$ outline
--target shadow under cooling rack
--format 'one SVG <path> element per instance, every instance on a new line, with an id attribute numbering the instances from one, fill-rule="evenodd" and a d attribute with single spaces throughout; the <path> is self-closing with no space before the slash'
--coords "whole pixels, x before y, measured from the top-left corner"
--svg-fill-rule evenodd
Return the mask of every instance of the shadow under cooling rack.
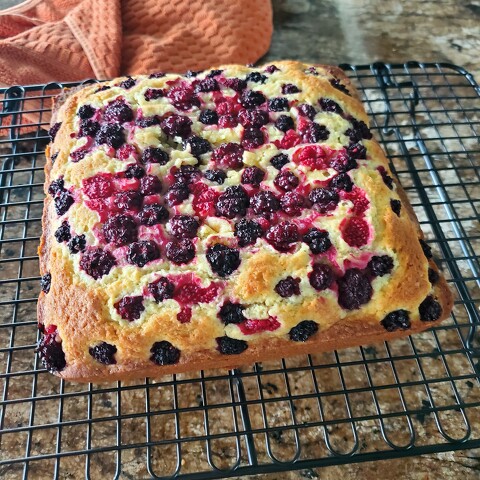
<path id="1" fill-rule="evenodd" d="M 456 303 L 450 319 L 426 332 L 394 342 L 263 363 L 233 371 L 209 371 L 165 377 L 161 380 L 101 385 L 79 385 L 58 380 L 43 369 L 33 351 L 39 335 L 36 328 L 36 300 L 39 290 L 37 246 L 41 229 L 46 133 L 52 96 L 64 85 L 17 87 L 1 90 L 0 158 L 1 162 L 0 207 L 0 474 L 1 478 L 83 476 L 94 478 L 146 477 L 207 479 L 288 470 L 480 447 L 480 337 L 477 331 L 480 321 L 479 233 L 480 186 L 478 128 L 479 89 L 471 76 L 462 69 L 451 65 L 410 63 L 399 65 L 342 66 L 363 95 L 376 138 L 380 140 L 413 205 L 429 243 L 454 292 Z"/>

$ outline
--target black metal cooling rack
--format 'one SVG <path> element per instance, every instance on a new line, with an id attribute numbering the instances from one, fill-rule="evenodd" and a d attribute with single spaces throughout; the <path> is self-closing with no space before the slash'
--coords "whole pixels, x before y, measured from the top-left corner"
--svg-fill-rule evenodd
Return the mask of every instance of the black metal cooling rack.
<path id="1" fill-rule="evenodd" d="M 41 225 L 44 152 L 51 97 L 65 84 L 3 88 L 0 134 L 1 181 L 0 192 L 0 368 L 0 478 L 86 476 L 90 478 L 156 478 L 209 479 L 281 471 L 480 447 L 480 334 L 475 331 L 480 323 L 479 229 L 480 189 L 478 129 L 479 87 L 467 71 L 451 65 L 410 63 L 394 65 L 342 66 L 363 95 L 377 136 L 381 141 L 413 205 L 435 255 L 456 295 L 452 318 L 424 333 L 393 342 L 265 363 L 233 371 L 209 371 L 166 377 L 160 380 L 104 385 L 79 385 L 58 380 L 44 370 L 33 352 L 38 336 L 35 311 L 39 285 L 37 248 Z"/>

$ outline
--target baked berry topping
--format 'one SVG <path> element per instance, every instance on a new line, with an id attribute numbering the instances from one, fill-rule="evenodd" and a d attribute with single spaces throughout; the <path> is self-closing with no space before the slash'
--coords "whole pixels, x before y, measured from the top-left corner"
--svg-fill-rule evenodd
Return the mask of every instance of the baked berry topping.
<path id="1" fill-rule="evenodd" d="M 122 81 L 119 85 L 122 88 L 127 89 L 127 90 L 131 88 L 136 84 L 136 79 L 135 81 L 132 77 L 128 77 L 128 78 Z"/>
<path id="2" fill-rule="evenodd" d="M 218 123 L 218 115 L 216 111 L 209 109 L 205 109 L 207 110 L 202 111 L 199 116 L 199 120 L 202 124 L 207 125 L 213 125 Z"/>
<path id="3" fill-rule="evenodd" d="M 243 165 L 243 156 L 244 148 L 240 144 L 232 143 L 221 144 L 217 149 L 215 149 L 212 155 L 212 159 L 218 166 L 226 168 L 233 168 L 231 169 L 241 168 Z"/>
<path id="4" fill-rule="evenodd" d="M 430 295 L 425 298 L 425 300 L 420 304 L 419 308 L 420 320 L 425 321 L 435 321 L 439 319 L 442 314 L 442 308 L 439 302 L 431 295 Z"/>
<path id="5" fill-rule="evenodd" d="M 206 179 L 212 182 L 219 184 L 223 184 L 227 176 L 225 172 L 223 170 L 215 169 L 211 169 L 213 170 L 208 170 L 204 172 L 204 175 Z"/>
<path id="6" fill-rule="evenodd" d="M 61 341 L 58 341 L 59 336 L 58 336 L 56 327 L 51 333 L 44 334 L 40 340 L 36 351 L 38 352 L 43 364 L 48 371 L 52 373 L 54 372 L 58 372 L 64 369 L 66 365 L 65 355 L 62 348 Z"/>
<path id="7" fill-rule="evenodd" d="M 306 201 L 305 197 L 297 192 L 291 191 L 286 193 L 281 197 L 280 201 L 280 205 L 283 212 L 292 217 L 300 215 L 301 211 L 306 205 Z"/>
<path id="8" fill-rule="evenodd" d="M 266 98 L 261 92 L 252 90 L 244 90 L 240 96 L 240 102 L 243 107 L 248 109 L 252 109 L 257 107 L 261 105 L 266 102 Z"/>
<path id="9" fill-rule="evenodd" d="M 88 119 L 92 117 L 95 113 L 95 108 L 90 105 L 87 104 L 80 107 L 77 113 L 80 119 Z"/>
<path id="10" fill-rule="evenodd" d="M 100 363 L 107 365 L 116 364 L 115 355 L 117 349 L 115 345 L 108 344 L 106 341 L 89 348 L 89 354 L 96 360 Z"/>
<path id="11" fill-rule="evenodd" d="M 136 265 L 141 268 L 149 262 L 160 258 L 160 251 L 157 245 L 154 241 L 148 240 L 143 240 L 130 244 L 128 249 L 127 256 L 127 261 L 131 264 Z"/>
<path id="12" fill-rule="evenodd" d="M 103 235 L 107 243 L 112 243 L 116 246 L 126 245 L 137 240 L 137 226 L 134 220 L 130 215 L 122 214 L 117 214 L 107 219 L 102 228 Z"/>
<path id="13" fill-rule="evenodd" d="M 439 281 L 440 277 L 437 271 L 431 268 L 429 268 L 428 271 L 428 276 L 429 282 L 433 285 L 434 285 Z"/>
<path id="14" fill-rule="evenodd" d="M 236 339 L 225 336 L 216 338 L 219 352 L 223 354 L 229 355 L 240 354 L 248 348 L 248 345 L 246 341 Z"/>
<path id="15" fill-rule="evenodd" d="M 280 209 L 280 203 L 276 196 L 272 192 L 266 191 L 261 191 L 254 194 L 251 199 L 250 204 L 253 209 L 254 213 L 258 215 L 264 215 L 268 216 L 276 211 Z"/>
<path id="16" fill-rule="evenodd" d="M 232 303 L 228 301 L 220 308 L 219 316 L 221 320 L 225 325 L 232 324 L 238 324 L 243 322 L 247 319 L 243 314 L 245 307 L 237 303 Z"/>
<path id="17" fill-rule="evenodd" d="M 179 110 L 189 110 L 195 107 L 200 107 L 200 102 L 194 91 L 193 87 L 189 84 L 181 86 L 173 87 L 167 92 L 166 96 L 171 102 L 173 106 Z"/>
<path id="18" fill-rule="evenodd" d="M 100 124 L 98 122 L 88 119 L 84 120 L 81 120 L 80 123 L 78 133 L 78 137 L 84 137 L 86 136 L 95 137 L 100 128 Z"/>
<path id="19" fill-rule="evenodd" d="M 331 286 L 334 280 L 334 274 L 332 270 L 328 265 L 320 264 L 314 264 L 312 271 L 308 275 L 311 286 L 315 289 L 319 291 L 325 290 Z"/>
<path id="20" fill-rule="evenodd" d="M 320 125 L 314 122 L 312 122 L 303 127 L 299 132 L 304 143 L 317 143 L 324 140 L 327 140 L 330 134 L 329 130 L 323 125 Z"/>
<path id="21" fill-rule="evenodd" d="M 266 238 L 269 243 L 276 249 L 282 252 L 286 252 L 292 249 L 294 245 L 299 239 L 299 235 L 298 228 L 296 225 L 289 222 L 282 222 L 274 226 L 270 227 L 266 234 Z"/>
<path id="22" fill-rule="evenodd" d="M 216 204 L 216 212 L 218 216 L 223 216 L 227 218 L 233 218 L 238 215 L 244 216 L 249 205 L 249 198 L 247 193 L 243 187 L 237 185 L 235 186 L 227 187 L 225 191 L 218 198 Z"/>
<path id="23" fill-rule="evenodd" d="M 238 119 L 240 124 L 245 127 L 261 127 L 269 122 L 269 116 L 267 112 L 263 110 L 255 109 L 249 110 L 243 109 L 239 112 Z"/>
<path id="24" fill-rule="evenodd" d="M 351 192 L 353 188 L 353 183 L 350 177 L 347 173 L 340 173 L 331 179 L 329 183 L 329 188 L 343 191 L 347 192 Z"/>
<path id="25" fill-rule="evenodd" d="M 363 218 L 359 217 L 352 217 L 346 219 L 341 223 L 340 228 L 342 235 L 343 240 L 350 246 L 358 248 L 363 246 L 367 244 L 369 240 L 370 234 L 369 226 L 367 222 Z"/>
<path id="26" fill-rule="evenodd" d="M 108 274 L 112 268 L 116 265 L 115 259 L 110 253 L 105 251 L 100 248 L 88 248 L 82 255 L 80 261 L 80 268 L 93 278 L 96 280 Z"/>
<path id="27" fill-rule="evenodd" d="M 164 97 L 165 95 L 165 89 L 149 88 L 145 91 L 144 96 L 145 100 L 148 101 L 153 100 Z"/>
<path id="28" fill-rule="evenodd" d="M 113 186 L 110 174 L 101 174 L 101 173 L 83 180 L 82 183 L 84 193 L 91 199 L 103 199 L 109 197 L 113 192 Z"/>
<path id="29" fill-rule="evenodd" d="M 126 104 L 124 100 L 120 99 L 116 99 L 108 104 L 105 109 L 104 114 L 104 120 L 109 123 L 121 123 L 133 121 L 134 117 L 133 110 Z"/>
<path id="30" fill-rule="evenodd" d="M 54 200 L 55 208 L 57 215 L 61 216 L 65 214 L 69 210 L 70 206 L 74 203 L 74 199 L 70 193 L 66 191 L 62 191 L 56 196 Z"/>
<path id="31" fill-rule="evenodd" d="M 371 139 L 372 135 L 369 128 L 363 121 L 359 121 L 352 117 L 350 120 L 352 124 L 352 128 L 348 129 L 345 133 L 350 139 L 352 143 L 360 141 L 363 139 Z"/>
<path id="32" fill-rule="evenodd" d="M 52 142 L 54 141 L 57 134 L 60 128 L 62 123 L 61 122 L 57 122 L 49 129 L 48 134 L 50 137 Z"/>
<path id="33" fill-rule="evenodd" d="M 178 363 L 181 354 L 180 350 L 173 346 L 170 342 L 166 341 L 161 341 L 154 343 L 150 351 L 152 354 L 150 358 L 151 361 L 158 365 L 170 365 Z"/>
<path id="34" fill-rule="evenodd" d="M 347 148 L 347 152 L 350 157 L 357 160 L 360 159 L 366 159 L 366 147 L 358 143 L 353 143 L 355 144 L 350 144 Z"/>
<path id="35" fill-rule="evenodd" d="M 195 238 L 197 234 L 198 229 L 200 225 L 198 221 L 194 217 L 187 215 L 176 215 L 169 221 L 168 226 L 169 232 L 174 236 L 179 239 L 188 238 Z"/>
<path id="36" fill-rule="evenodd" d="M 41 289 L 45 294 L 49 293 L 51 284 L 51 275 L 50 273 L 46 273 L 41 277 L 40 282 Z"/>
<path id="37" fill-rule="evenodd" d="M 321 213 L 325 213 L 334 210 L 337 206 L 339 201 L 339 197 L 338 193 L 333 190 L 326 188 L 314 188 L 309 194 L 309 200 L 314 204 L 314 208 Z"/>
<path id="38" fill-rule="evenodd" d="M 243 131 L 241 142 L 242 146 L 246 149 L 254 149 L 259 147 L 265 143 L 265 137 L 263 131 L 254 127 L 247 128 Z"/>
<path id="39" fill-rule="evenodd" d="M 137 217 L 141 225 L 152 226 L 164 222 L 169 219 L 169 214 L 167 209 L 163 206 L 159 204 L 150 204 L 144 206 L 142 210 L 139 212 Z"/>
<path id="40" fill-rule="evenodd" d="M 184 141 L 184 149 L 189 149 L 192 155 L 197 158 L 202 155 L 212 150 L 211 144 L 205 139 L 201 137 L 197 136 L 192 136 Z"/>
<path id="41" fill-rule="evenodd" d="M 194 89 L 195 93 L 202 93 L 207 92 L 218 91 L 220 87 L 219 86 L 218 81 L 211 77 L 208 77 L 204 79 L 199 81 L 195 84 L 195 85 Z"/>
<path id="42" fill-rule="evenodd" d="M 307 104 L 301 104 L 297 106 L 297 109 L 300 115 L 304 117 L 308 118 L 311 120 L 313 120 L 317 112 L 315 108 L 311 105 Z"/>
<path id="43" fill-rule="evenodd" d="M 323 230 L 319 230 L 316 228 L 310 228 L 303 236 L 303 241 L 309 246 L 310 250 L 313 254 L 320 254 L 326 252 L 332 245 L 329 237 L 329 233 Z"/>
<path id="44" fill-rule="evenodd" d="M 389 332 L 393 332 L 397 330 L 405 330 L 409 329 L 411 325 L 409 317 L 409 312 L 405 310 L 401 309 L 392 312 L 385 316 L 385 318 L 380 322 L 383 327 Z"/>
<path id="45" fill-rule="evenodd" d="M 252 220 L 243 219 L 235 225 L 235 236 L 237 237 L 239 246 L 243 247 L 254 244 L 258 238 L 261 238 L 263 234 L 263 229 L 256 221 Z"/>
<path id="46" fill-rule="evenodd" d="M 248 81 L 256 83 L 260 83 L 264 84 L 267 79 L 267 77 L 259 72 L 251 72 L 247 75 L 246 80 Z"/>
<path id="47" fill-rule="evenodd" d="M 255 166 L 248 167 L 242 172 L 241 181 L 242 184 L 248 184 L 253 185 L 258 187 L 265 177 L 265 171 Z"/>
<path id="48" fill-rule="evenodd" d="M 106 144 L 111 147 L 116 149 L 123 145 L 125 142 L 124 128 L 118 124 L 103 124 L 98 131 L 95 136 L 95 138 L 98 144 Z"/>
<path id="49" fill-rule="evenodd" d="M 53 180 L 48 189 L 48 193 L 53 197 L 57 196 L 59 194 L 65 190 L 64 187 L 64 181 L 63 177 L 60 177 L 54 181 Z"/>
<path id="50" fill-rule="evenodd" d="M 277 98 L 273 98 L 268 101 L 268 109 L 271 111 L 277 112 L 284 111 L 288 111 L 289 109 L 289 102 L 287 98 L 281 97 L 275 97 Z"/>
<path id="51" fill-rule="evenodd" d="M 420 244 L 423 252 L 425 256 L 427 259 L 431 259 L 433 256 L 431 247 L 422 239 L 419 239 Z"/>
<path id="52" fill-rule="evenodd" d="M 304 342 L 318 331 L 318 324 L 311 320 L 304 320 L 291 329 L 289 333 L 289 336 L 292 341 L 300 342 L 298 341 Z"/>
<path id="53" fill-rule="evenodd" d="M 195 256 L 195 247 L 191 240 L 187 239 L 181 239 L 183 240 L 169 242 L 166 246 L 166 258 L 177 265 L 189 263 Z"/>
<path id="54" fill-rule="evenodd" d="M 391 199 L 390 201 L 390 205 L 393 212 L 398 216 L 400 216 L 401 211 L 401 207 L 402 205 L 400 200 L 395 199 Z"/>
<path id="55" fill-rule="evenodd" d="M 277 169 L 277 170 L 281 170 L 283 166 L 290 162 L 290 161 L 287 155 L 283 153 L 282 153 L 275 155 L 270 161 L 273 167 Z"/>
<path id="56" fill-rule="evenodd" d="M 377 168 L 377 169 L 382 177 L 383 180 L 386 186 L 391 190 L 393 190 L 393 178 L 387 173 L 386 169 L 382 166 L 381 166 Z"/>
<path id="57" fill-rule="evenodd" d="M 292 172 L 288 170 L 282 170 L 278 174 L 274 180 L 274 184 L 281 190 L 286 191 L 290 191 L 295 189 L 299 184 L 299 180 L 297 176 Z"/>
<path id="58" fill-rule="evenodd" d="M 226 277 L 235 271 L 240 266 L 240 258 L 239 251 L 221 244 L 215 244 L 207 249 L 206 257 L 213 272 L 222 277 Z"/>
<path id="59" fill-rule="evenodd" d="M 76 254 L 85 250 L 86 246 L 86 239 L 84 234 L 80 235 L 78 235 L 71 238 L 71 239 L 68 243 L 68 247 L 71 254 Z"/>
<path id="60" fill-rule="evenodd" d="M 271 74 L 275 72 L 276 71 L 280 71 L 280 69 L 276 66 L 273 64 L 271 65 L 270 65 L 265 68 L 265 72 Z"/>
<path id="61" fill-rule="evenodd" d="M 369 302 L 373 293 L 373 289 L 367 276 L 360 270 L 356 268 L 352 268 L 347 270 L 342 278 L 337 280 L 338 288 L 338 301 L 340 306 L 345 309 L 351 310 L 360 308 L 360 306 Z"/>
<path id="62" fill-rule="evenodd" d="M 238 119 L 236 116 L 230 115 L 221 115 L 219 118 L 218 122 L 218 126 L 221 128 L 233 128 L 237 126 L 238 124 Z"/>
<path id="63" fill-rule="evenodd" d="M 170 187 L 166 193 L 164 198 L 167 205 L 171 207 L 180 204 L 189 197 L 190 193 L 188 187 L 182 184 L 175 184 Z"/>
<path id="64" fill-rule="evenodd" d="M 338 79 L 335 78 L 330 80 L 330 84 L 335 88 L 340 91 L 348 95 L 350 95 L 350 93 L 348 90 Z"/>
<path id="65" fill-rule="evenodd" d="M 339 104 L 334 101 L 334 100 L 323 98 L 322 97 L 319 101 L 320 108 L 324 111 L 331 112 L 339 114 L 343 114 L 343 111 Z"/>
<path id="66" fill-rule="evenodd" d="M 152 195 L 161 192 L 162 188 L 162 185 L 160 180 L 157 176 L 153 175 L 146 175 L 141 178 L 140 183 L 140 193 L 145 196 Z"/>
<path id="67" fill-rule="evenodd" d="M 393 259 L 387 255 L 381 256 L 373 256 L 369 262 L 367 266 L 372 275 L 382 277 L 385 275 L 390 274 L 393 269 L 394 265 Z"/>
<path id="68" fill-rule="evenodd" d="M 283 84 L 281 88 L 282 92 L 282 94 L 293 94 L 301 92 L 301 90 L 296 86 L 292 84 Z"/>
<path id="69" fill-rule="evenodd" d="M 60 152 L 57 152 L 52 154 L 50 160 L 51 158 L 51 162 L 53 166 L 54 165 L 59 153 Z"/>
<path id="70" fill-rule="evenodd" d="M 156 302 L 159 303 L 167 299 L 173 298 L 175 288 L 173 283 L 169 279 L 165 277 L 160 277 L 157 281 L 148 284 L 148 290 L 153 297 Z"/>
<path id="71" fill-rule="evenodd" d="M 70 228 L 68 221 L 63 221 L 62 223 L 55 232 L 55 236 L 56 240 L 60 243 L 68 241 L 71 237 Z"/>
<path id="72" fill-rule="evenodd" d="M 287 276 L 286 278 L 279 281 L 275 287 L 275 292 L 285 299 L 294 295 L 300 295 L 300 288 L 299 286 L 300 282 L 300 278 L 294 278 L 291 276 Z"/>
<path id="73" fill-rule="evenodd" d="M 162 120 L 160 124 L 163 132 L 167 135 L 171 137 L 178 136 L 182 138 L 188 137 L 191 133 L 191 129 L 192 121 L 186 116 L 175 114 L 171 114 Z"/>
<path id="74" fill-rule="evenodd" d="M 279 130 L 283 132 L 286 132 L 291 129 L 294 129 L 294 123 L 292 118 L 286 115 L 280 115 L 275 122 L 275 127 Z"/>
<path id="75" fill-rule="evenodd" d="M 143 164 L 152 163 L 156 163 L 161 165 L 165 165 L 169 160 L 169 154 L 160 148 L 156 147 L 147 147 L 143 152 L 141 156 L 141 161 Z"/>
<path id="76" fill-rule="evenodd" d="M 244 80 L 237 78 L 225 78 L 222 83 L 226 86 L 224 87 L 230 88 L 236 91 L 236 92 L 240 92 L 246 89 L 247 87 L 247 82 Z"/>
<path id="77" fill-rule="evenodd" d="M 118 192 L 114 194 L 114 199 L 113 203 L 118 210 L 123 212 L 129 210 L 133 210 L 137 211 L 141 209 L 143 200 L 142 194 L 136 191 L 131 190 L 129 191 Z"/>
<path id="78" fill-rule="evenodd" d="M 120 316 L 124 319 L 130 321 L 138 320 L 144 310 L 143 300 L 143 296 L 125 296 L 119 301 L 114 304 L 114 306 Z"/>

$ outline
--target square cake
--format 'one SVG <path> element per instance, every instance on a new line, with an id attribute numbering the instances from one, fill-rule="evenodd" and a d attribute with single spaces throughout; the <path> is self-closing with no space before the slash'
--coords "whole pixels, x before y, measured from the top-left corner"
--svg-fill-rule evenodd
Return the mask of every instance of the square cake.
<path id="1" fill-rule="evenodd" d="M 47 152 L 43 233 L 39 250 L 42 287 L 38 305 L 38 320 L 42 336 L 37 349 L 48 371 L 73 381 L 111 381 L 210 368 L 230 368 L 263 360 L 329 350 L 390 339 L 420 331 L 447 317 L 452 309 L 452 296 L 434 261 L 405 194 L 393 176 L 384 153 L 370 132 L 368 118 L 353 85 L 339 68 L 284 61 L 258 68 L 230 65 L 202 72 L 126 77 L 70 90 L 56 98 Z"/>

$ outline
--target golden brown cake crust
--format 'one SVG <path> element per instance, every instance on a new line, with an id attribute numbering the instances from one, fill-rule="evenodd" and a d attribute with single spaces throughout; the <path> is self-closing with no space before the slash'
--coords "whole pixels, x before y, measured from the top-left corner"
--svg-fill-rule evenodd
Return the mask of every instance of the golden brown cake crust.
<path id="1" fill-rule="evenodd" d="M 223 244 L 234 245 L 233 227 L 225 220 L 215 223 L 204 217 L 196 245 L 198 259 L 190 265 L 177 266 L 162 257 L 159 267 L 120 266 L 97 280 L 88 277 L 79 266 L 78 258 L 84 253 L 70 254 L 65 242 L 59 243 L 53 234 L 66 217 L 77 234 L 85 233 L 88 247 L 99 243 L 92 231 L 98 231 L 99 215 L 85 206 L 85 194 L 80 192 L 83 180 L 101 172 L 121 173 L 130 162 L 121 162 L 103 152 L 91 152 L 75 164 L 68 155 L 82 147 L 82 140 L 70 134 L 78 130 L 78 108 L 91 102 L 98 109 L 121 94 L 132 106 L 137 99 L 146 116 L 155 107 L 138 99 L 146 87 L 159 88 L 165 85 L 165 78 L 136 77 L 137 84 L 125 93 L 117 91 L 120 78 L 107 83 L 111 89 L 95 93 L 99 85 L 89 86 L 64 94 L 55 105 L 53 124 L 62 122 L 54 140 L 47 148 L 43 233 L 39 249 L 41 274 L 51 274 L 50 291 L 40 294 L 38 305 L 38 321 L 44 330 L 54 325 L 57 340 L 61 339 L 66 365 L 55 373 L 63 378 L 80 382 L 121 380 L 210 368 L 229 368 L 274 358 L 319 352 L 397 338 L 428 329 L 433 322 L 420 320 L 419 305 L 429 296 L 442 308 L 436 322 L 447 318 L 453 306 L 452 295 L 443 276 L 431 285 L 428 269 L 439 272 L 433 261 L 426 258 L 418 241 L 423 235 L 404 191 L 396 181 L 394 189 L 389 189 L 379 172 L 380 166 L 388 176 L 392 176 L 385 155 L 376 140 L 365 138 L 360 141 L 367 149 L 367 156 L 350 174 L 357 186 L 365 191 L 371 204 L 362 217 L 367 219 L 373 232 L 368 245 L 354 249 L 347 245 L 340 236 L 342 212 L 337 221 L 322 216 L 315 225 L 325 221 L 340 262 L 355 256 L 356 266 L 364 254 L 390 255 L 394 259 L 394 270 L 386 276 L 370 278 L 374 296 L 359 308 L 345 309 L 338 304 L 338 288 L 316 291 L 308 284 L 313 263 L 327 264 L 326 256 L 312 255 L 305 243 L 300 242 L 291 253 L 281 253 L 262 239 L 253 246 L 241 250 L 241 264 L 228 278 L 220 278 L 210 271 L 205 255 L 206 247 L 217 237 Z M 300 100 L 312 104 L 320 97 L 336 101 L 345 113 L 342 118 L 320 112 L 314 121 L 322 122 L 332 131 L 340 130 L 338 143 L 348 115 L 368 124 L 368 117 L 350 80 L 336 67 L 315 65 L 316 75 L 305 74 L 311 66 L 295 62 L 275 62 L 280 71 L 278 82 L 250 86 L 272 97 L 268 90 L 287 80 L 301 86 Z M 222 284 L 222 295 L 206 306 L 194 305 L 192 320 L 186 323 L 178 322 L 179 308 L 172 299 L 159 304 L 150 299 L 139 321 L 126 321 L 115 312 L 114 303 L 127 294 L 146 292 L 146 284 L 163 273 L 175 276 L 194 271 L 204 287 L 215 280 Z M 218 308 L 228 299 L 247 306 L 247 318 L 276 318 L 280 328 L 246 335 L 234 324 L 225 325 L 218 317 Z M 49 185 L 61 175 L 71 190 L 76 201 L 67 213 L 58 216 L 52 196 L 48 194 Z M 160 341 L 168 341 L 182 352 L 178 362 L 171 365 L 155 365 L 150 358 L 152 345 Z M 281 299 L 273 290 L 286 271 L 301 278 L 302 294 L 289 299 Z M 388 332 L 380 322 L 393 311 L 409 311 L 410 328 Z M 88 350 L 100 341 L 116 346 L 115 364 L 106 365 L 94 359 Z M 248 348 L 240 354 L 224 355 L 216 348 L 215 339 L 225 336 L 248 342 Z M 318 324 L 318 331 L 305 341 L 291 341 L 288 332 L 305 319 Z M 246 165 L 258 165 L 272 175 L 269 161 L 273 156 L 266 145 L 252 152 L 257 156 L 243 156 Z M 254 69 L 238 66 L 219 67 L 227 77 L 244 77 L 250 72 L 263 72 L 262 67 Z M 152 137 L 146 138 L 145 128 L 131 140 L 139 151 L 152 143 Z M 178 154 L 175 165 L 194 164 L 194 158 Z M 168 172 L 155 165 L 150 172 L 164 180 Z M 391 208 L 391 199 L 401 201 L 401 214 L 397 215 Z M 210 135 L 208 139 L 215 148 L 226 141 Z M 191 214 L 191 198 L 177 214 Z M 219 191 L 239 182 L 233 174 Z M 292 172 L 311 174 L 303 166 L 293 165 Z M 292 157 L 300 145 L 289 149 L 276 148 L 274 152 L 287 151 Z M 344 216 L 351 215 L 351 204 L 342 205 Z M 350 95 L 332 85 L 336 80 L 347 89 Z M 160 128 L 156 125 L 155 137 L 163 146 Z M 328 148 L 341 148 L 334 144 L 330 133 Z M 236 141 L 233 129 L 229 134 Z"/>

